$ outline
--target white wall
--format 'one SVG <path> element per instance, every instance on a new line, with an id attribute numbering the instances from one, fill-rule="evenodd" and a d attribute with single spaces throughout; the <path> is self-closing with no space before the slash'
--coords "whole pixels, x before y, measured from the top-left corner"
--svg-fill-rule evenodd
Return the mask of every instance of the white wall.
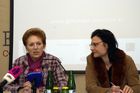
<path id="1" fill-rule="evenodd" d="M 90 36 L 91 32 L 98 28 L 103 28 L 111 30 L 116 36 L 119 42 L 119 47 L 125 50 L 125 52 L 126 52 L 133 57 L 138 67 L 140 63 L 140 57 L 137 55 L 140 55 L 140 49 L 138 48 L 140 45 L 140 10 L 139 12 L 140 6 L 140 0 L 14 0 L 14 52 L 13 59 L 14 59 L 25 53 L 25 50 L 22 44 L 21 39 L 22 36 L 24 32 L 28 29 L 32 27 L 39 27 L 46 31 L 47 39 L 47 47 L 46 51 L 55 55 L 61 59 L 62 60 L 62 64 L 64 65 L 66 69 L 83 70 L 85 69 L 86 61 L 86 56 L 90 53 L 88 45 L 89 45 L 90 41 Z"/>

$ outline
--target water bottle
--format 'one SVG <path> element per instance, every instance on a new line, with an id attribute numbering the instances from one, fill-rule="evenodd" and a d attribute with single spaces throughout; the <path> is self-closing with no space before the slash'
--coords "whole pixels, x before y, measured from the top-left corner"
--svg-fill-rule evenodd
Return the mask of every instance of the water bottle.
<path id="1" fill-rule="evenodd" d="M 76 93 L 76 87 L 75 80 L 74 76 L 73 71 L 69 71 L 68 74 L 68 86 L 67 84 L 69 92 L 70 93 Z"/>
<path id="2" fill-rule="evenodd" d="M 46 88 L 44 93 L 54 93 L 52 92 L 53 88 L 53 78 L 52 71 L 50 70 L 48 70 L 48 74 L 46 82 L 46 87 L 44 88 Z"/>

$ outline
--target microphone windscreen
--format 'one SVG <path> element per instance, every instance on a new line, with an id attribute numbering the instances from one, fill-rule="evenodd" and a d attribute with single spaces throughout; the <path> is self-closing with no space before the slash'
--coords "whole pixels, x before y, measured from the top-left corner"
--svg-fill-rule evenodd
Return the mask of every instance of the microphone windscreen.
<path id="1" fill-rule="evenodd" d="M 21 66 L 17 66 L 13 67 L 11 70 L 10 69 L 8 73 L 9 73 L 15 77 L 15 79 L 24 71 L 19 67 Z"/>
<path id="2" fill-rule="evenodd" d="M 35 87 L 39 87 L 42 81 L 42 76 L 43 78 L 42 72 L 32 72 L 27 75 L 27 80 L 31 82 L 34 82 L 35 83 Z"/>

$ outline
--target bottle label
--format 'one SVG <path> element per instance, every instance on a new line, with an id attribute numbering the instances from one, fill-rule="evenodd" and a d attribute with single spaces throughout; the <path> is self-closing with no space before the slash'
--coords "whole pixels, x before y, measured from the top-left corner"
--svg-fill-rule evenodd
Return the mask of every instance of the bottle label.
<path id="1" fill-rule="evenodd" d="M 48 89 L 44 92 L 47 93 L 52 93 L 50 89 Z"/>
<path id="2" fill-rule="evenodd" d="M 73 90 L 69 90 L 69 93 L 77 93 Z"/>

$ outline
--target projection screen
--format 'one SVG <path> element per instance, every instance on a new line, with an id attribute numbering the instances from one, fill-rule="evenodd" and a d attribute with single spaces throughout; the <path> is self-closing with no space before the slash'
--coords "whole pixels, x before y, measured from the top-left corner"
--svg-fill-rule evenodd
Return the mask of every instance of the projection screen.
<path id="1" fill-rule="evenodd" d="M 140 69 L 140 9 L 140 0 L 14 0 L 14 5 L 13 32 L 13 61 L 20 56 L 25 54 L 26 51 L 22 43 L 22 36 L 25 31 L 30 28 L 35 27 L 42 28 L 45 32 L 47 37 L 46 48 L 46 52 L 54 55 L 58 57 L 62 62 L 62 64 L 66 70 L 85 71 L 86 63 L 86 58 L 90 53 L 89 45 L 91 41 L 90 36 L 91 32 L 97 29 L 108 29 L 114 33 L 117 38 L 119 44 L 119 48 L 123 49 L 126 53 L 132 57 L 139 71 Z"/>

